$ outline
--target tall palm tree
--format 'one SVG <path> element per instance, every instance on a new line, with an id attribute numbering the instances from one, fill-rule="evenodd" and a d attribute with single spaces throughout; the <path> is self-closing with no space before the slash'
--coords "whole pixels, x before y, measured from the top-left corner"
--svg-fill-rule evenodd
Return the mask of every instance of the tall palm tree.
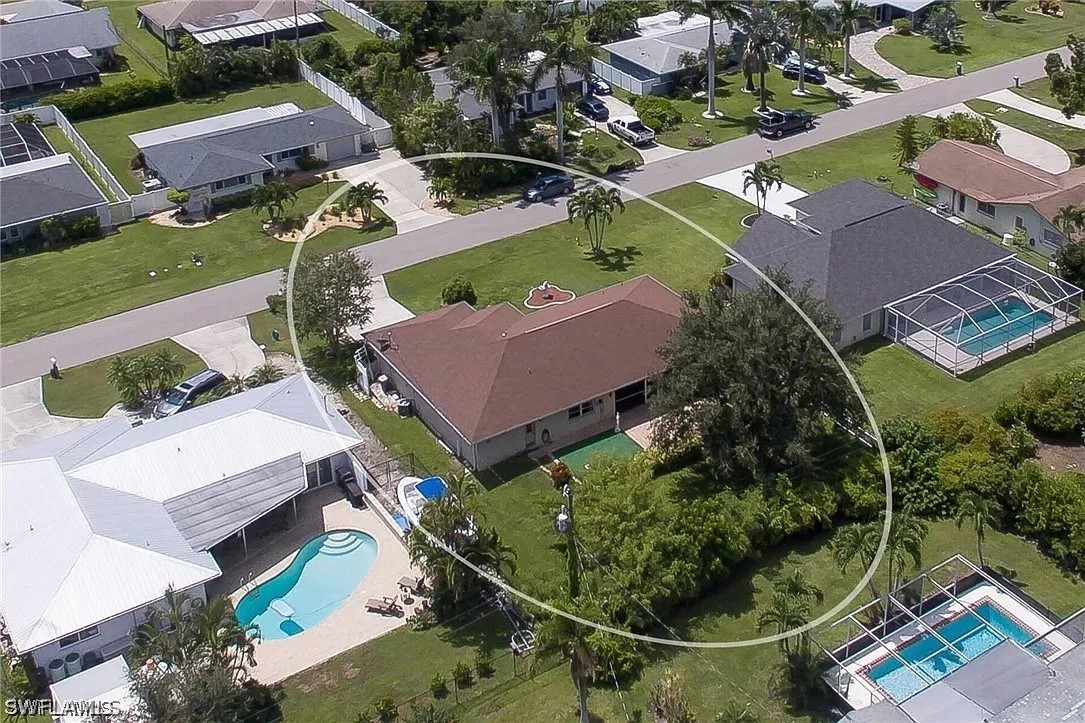
<path id="1" fill-rule="evenodd" d="M 798 76 L 798 94 L 805 94 L 804 73 L 808 40 L 827 24 L 827 15 L 816 6 L 816 0 L 786 0 L 779 5 L 780 16 L 789 23 L 792 30 L 798 41 L 800 69 Z"/>
<path id="2" fill-rule="evenodd" d="M 577 42 L 572 19 L 566 16 L 561 20 L 553 31 L 541 35 L 538 49 L 545 53 L 545 58 L 535 65 L 530 81 L 531 87 L 535 88 L 552 76 L 555 84 L 556 102 L 557 147 L 558 163 L 564 163 L 565 157 L 564 130 L 564 102 L 571 71 L 573 80 L 579 80 L 582 88 L 584 78 L 591 74 L 593 55 L 589 47 Z"/>
<path id="3" fill-rule="evenodd" d="M 737 0 L 678 0 L 674 6 L 683 21 L 697 14 L 703 15 L 708 18 L 707 67 L 707 84 L 708 104 L 707 109 L 702 115 L 706 118 L 716 118 L 715 94 L 716 56 L 715 24 L 719 21 L 725 22 L 732 28 L 743 20 L 748 12 L 747 3 Z"/>
<path id="4" fill-rule="evenodd" d="M 544 620 L 536 630 L 536 649 L 540 658 L 555 655 L 563 659 L 569 666 L 569 672 L 577 689 L 580 723 L 589 723 L 588 705 L 588 683 L 596 678 L 599 668 L 599 656 L 590 639 L 591 628 L 574 622 L 563 616 L 553 615 Z M 596 612 L 583 610 L 587 604 L 582 596 L 575 605 L 571 602 L 561 606 L 566 609 L 574 608 L 580 617 L 591 620 L 602 619 Z"/>
<path id="5" fill-rule="evenodd" d="M 845 77 L 851 77 L 850 52 L 850 39 L 857 33 L 861 23 L 871 19 L 871 11 L 869 6 L 860 0 L 836 0 L 835 14 L 838 21 L 843 41 L 843 73 Z"/>
<path id="6" fill-rule="evenodd" d="M 521 88 L 526 84 L 526 74 L 523 67 L 518 63 L 504 60 L 501 47 L 495 43 L 484 41 L 473 41 L 459 45 L 449 72 L 456 93 L 471 91 L 490 107 L 492 136 L 495 142 L 499 141 L 508 122 L 508 114 Z"/>
<path id="7" fill-rule="evenodd" d="M 743 191 L 744 195 L 751 187 L 755 190 L 756 203 L 759 215 L 764 213 L 767 202 L 767 193 L 775 187 L 778 190 L 782 188 L 784 178 L 781 167 L 774 162 L 766 161 L 757 161 L 752 168 L 747 168 L 743 173 Z"/>
<path id="8" fill-rule="evenodd" d="M 268 215 L 269 221 L 275 221 L 283 216 L 286 204 L 294 205 L 297 200 L 297 193 L 291 185 L 281 180 L 276 180 L 257 186 L 252 190 L 251 203 L 254 214 L 265 210 Z"/>
<path id="9" fill-rule="evenodd" d="M 1002 509 L 995 500 L 973 493 L 966 495 L 961 499 L 956 516 L 956 525 L 959 530 L 966 524 L 971 525 L 976 537 L 978 558 L 980 567 L 985 567 L 983 551 L 986 527 L 996 527 L 1001 517 Z"/>
<path id="10" fill-rule="evenodd" d="M 362 215 L 363 226 L 369 225 L 373 219 L 373 211 L 376 204 L 385 205 L 388 201 L 388 197 L 375 181 L 362 181 L 348 190 L 345 195 L 344 202 L 347 213 L 352 216 L 355 210 L 359 210 Z"/>
<path id="11" fill-rule="evenodd" d="M 803 625 L 809 620 L 809 608 L 802 599 L 775 591 L 772 597 L 770 607 L 760 613 L 757 622 L 758 631 L 772 629 L 774 634 L 780 635 Z M 777 642 L 786 655 L 791 653 L 791 637 L 786 637 Z"/>
<path id="12" fill-rule="evenodd" d="M 803 604 L 812 608 L 813 605 L 822 603 L 824 598 L 822 591 L 816 586 L 805 578 L 802 568 L 796 567 L 790 573 L 776 580 L 773 587 L 783 595 L 792 599 L 798 600 Z"/>
<path id="13" fill-rule="evenodd" d="M 1085 206 L 1066 205 L 1059 208 L 1053 220 L 1055 226 L 1059 228 L 1067 239 L 1070 240 L 1076 232 L 1085 230 Z"/>
<path id="14" fill-rule="evenodd" d="M 906 575 L 920 567 L 922 563 L 922 548 L 927 532 L 926 522 L 908 512 L 902 511 L 893 515 L 885 552 L 887 566 L 888 584 L 886 602 L 884 609 L 884 618 L 888 619 L 890 609 L 889 596 L 902 585 Z"/>
<path id="15" fill-rule="evenodd" d="M 844 574 L 853 561 L 857 561 L 865 571 L 869 568 L 876 553 L 880 537 L 880 526 L 876 523 L 856 523 L 840 527 L 832 538 L 831 549 L 834 560 Z M 867 583 L 873 600 L 881 599 L 872 577 Z"/>
<path id="16" fill-rule="evenodd" d="M 772 59 L 780 52 L 788 38 L 787 28 L 770 5 L 755 5 L 741 24 L 742 29 L 747 38 L 742 59 L 742 68 L 746 78 L 748 91 L 753 92 L 753 76 L 756 72 L 759 76 L 759 112 L 768 110 L 765 77 L 772 67 Z"/>
<path id="17" fill-rule="evenodd" d="M 597 255 L 602 252 L 603 237 L 607 226 L 613 222 L 614 211 L 624 212 L 625 206 L 620 194 L 615 188 L 598 185 L 590 189 L 582 190 L 570 198 L 567 203 L 568 218 L 570 223 L 580 218 L 587 230 L 592 252 Z"/>
<path id="18" fill-rule="evenodd" d="M 606 2 L 593 10 L 589 16 L 587 32 L 590 40 L 597 43 L 608 43 L 632 37 L 636 33 L 638 14 L 636 4 L 627 2 Z"/>

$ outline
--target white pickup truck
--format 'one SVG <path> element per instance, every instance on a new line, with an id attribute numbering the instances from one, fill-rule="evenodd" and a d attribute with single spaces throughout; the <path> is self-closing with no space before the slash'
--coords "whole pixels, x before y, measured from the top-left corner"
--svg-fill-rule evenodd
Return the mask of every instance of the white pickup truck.
<path id="1" fill-rule="evenodd" d="M 655 132 L 643 124 L 640 119 L 635 116 L 621 116 L 609 120 L 608 127 L 612 133 L 634 146 L 641 145 L 655 141 Z"/>

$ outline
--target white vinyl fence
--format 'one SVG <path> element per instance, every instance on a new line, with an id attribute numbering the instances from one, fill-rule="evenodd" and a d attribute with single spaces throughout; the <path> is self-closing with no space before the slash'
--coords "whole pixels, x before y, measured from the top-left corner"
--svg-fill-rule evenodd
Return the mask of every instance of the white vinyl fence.
<path id="1" fill-rule="evenodd" d="M 387 120 L 378 115 L 375 111 L 337 84 L 325 76 L 317 72 L 304 62 L 298 59 L 300 77 L 333 101 L 345 109 L 357 120 L 371 129 L 369 141 L 371 145 L 377 148 L 389 147 L 392 143 L 391 127 Z"/>
<path id="2" fill-rule="evenodd" d="M 64 115 L 54 106 L 49 106 L 53 109 L 54 122 L 82 156 L 85 161 L 93 170 L 99 180 L 107 186 L 119 202 L 126 202 L 130 200 L 130 196 L 106 165 L 94 152 Z"/>
<path id="3" fill-rule="evenodd" d="M 394 40 L 400 38 L 400 33 L 376 18 L 364 10 L 348 3 L 343 0 L 321 0 L 322 4 L 334 11 L 342 15 L 380 37 Z"/>
<path id="4" fill-rule="evenodd" d="M 655 92 L 662 92 L 670 86 L 671 82 L 657 78 L 652 78 L 645 80 L 638 79 L 613 67 L 600 59 L 593 59 L 593 72 L 601 78 L 611 84 L 637 95 L 649 95 Z"/>

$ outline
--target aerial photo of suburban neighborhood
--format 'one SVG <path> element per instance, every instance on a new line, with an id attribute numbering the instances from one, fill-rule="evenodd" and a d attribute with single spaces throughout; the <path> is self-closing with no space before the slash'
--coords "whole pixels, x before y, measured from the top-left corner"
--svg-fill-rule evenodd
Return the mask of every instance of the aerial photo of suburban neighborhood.
<path id="1" fill-rule="evenodd" d="M 1085 0 L 0 0 L 0 693 L 5 721 L 44 723 L 1085 723 Z"/>

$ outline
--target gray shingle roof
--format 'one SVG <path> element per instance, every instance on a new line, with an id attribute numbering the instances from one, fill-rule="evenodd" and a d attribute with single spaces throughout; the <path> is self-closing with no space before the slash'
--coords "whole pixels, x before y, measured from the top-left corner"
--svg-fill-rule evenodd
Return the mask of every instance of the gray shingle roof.
<path id="1" fill-rule="evenodd" d="M 623 58 L 652 72 L 660 75 L 676 71 L 682 67 L 680 59 L 684 53 L 690 52 L 696 55 L 708 47 L 708 28 L 703 26 L 666 34 L 643 37 L 637 37 L 604 45 L 603 49 L 614 55 Z M 732 31 L 725 22 L 716 22 L 713 30 L 718 47 L 731 43 Z"/>
<path id="2" fill-rule="evenodd" d="M 0 7 L 0 17 L 4 18 L 6 23 L 23 22 L 40 18 L 81 12 L 81 8 L 59 0 L 21 0 L 17 2 L 5 3 Z"/>
<path id="3" fill-rule="evenodd" d="M 81 46 L 91 51 L 116 47 L 120 41 L 109 15 L 108 8 L 101 7 L 82 12 L 48 17 L 0 26 L 0 59 L 9 59 Z"/>
<path id="4" fill-rule="evenodd" d="M 434 87 L 434 99 L 439 101 L 456 100 L 464 117 L 470 120 L 475 120 L 489 114 L 490 110 L 488 105 L 481 102 L 474 93 L 468 90 L 458 94 L 455 93 L 455 83 L 450 76 L 448 68 L 441 67 L 426 72 Z M 540 91 L 552 89 L 556 84 L 556 73 L 551 70 L 543 75 L 535 89 Z M 535 65 L 529 64 L 525 66 L 526 76 L 529 81 Z M 574 84 L 577 74 L 566 70 L 566 79 Z M 524 93 L 531 92 L 530 88 L 526 86 L 519 92 Z"/>
<path id="5" fill-rule="evenodd" d="M 795 282 L 812 281 L 812 291 L 827 302 L 843 322 L 855 319 L 894 301 L 1007 256 L 1007 251 L 975 234 L 867 182 L 855 179 L 792 204 L 812 214 L 802 222 L 823 232 L 819 233 L 768 214 L 762 216 L 736 244 L 736 251 L 759 268 L 784 267 Z M 758 279 L 747 267 L 738 264 L 729 270 L 734 279 L 747 286 L 756 286 Z"/>
<path id="6" fill-rule="evenodd" d="M 321 108 L 296 114 L 273 118 L 248 126 L 141 148 L 148 164 L 173 187 L 182 189 L 199 187 L 218 180 L 269 170 L 274 166 L 261 157 L 267 154 L 363 133 L 367 128 L 340 106 L 333 104 Z"/>
<path id="7" fill-rule="evenodd" d="M 106 197 L 76 162 L 69 157 L 69 163 L 34 170 L 16 175 L 5 175 L 3 179 L 3 203 L 0 225 L 6 227 L 10 225 L 43 218 L 47 218 L 63 213 L 107 203 Z"/>

